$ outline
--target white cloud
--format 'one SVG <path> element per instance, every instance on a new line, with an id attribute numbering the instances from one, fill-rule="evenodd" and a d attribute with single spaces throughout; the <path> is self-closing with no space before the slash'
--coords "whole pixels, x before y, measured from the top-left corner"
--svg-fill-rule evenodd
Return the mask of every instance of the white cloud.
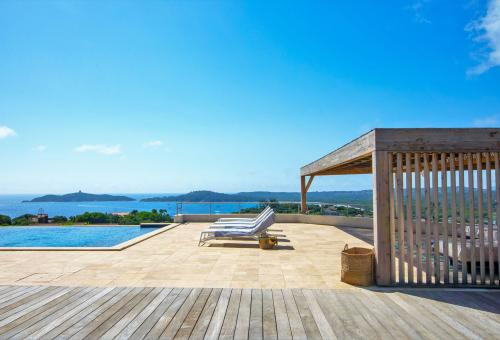
<path id="1" fill-rule="evenodd" d="M 12 129 L 6 126 L 0 126 L 0 139 L 1 139 L 14 136 L 18 134 Z"/>
<path id="2" fill-rule="evenodd" d="M 80 153 L 87 152 L 93 152 L 104 155 L 114 155 L 119 154 L 122 152 L 121 147 L 121 145 L 112 145 L 112 146 L 97 144 L 93 145 L 85 144 L 76 148 L 75 151 Z"/>
<path id="3" fill-rule="evenodd" d="M 151 141 L 142 145 L 144 146 L 142 147 L 147 148 L 158 148 L 162 146 L 163 144 L 163 142 L 159 140 L 155 140 L 157 141 Z"/>
<path id="4" fill-rule="evenodd" d="M 413 12 L 415 21 L 416 22 L 420 24 L 430 24 L 431 22 L 429 19 L 424 16 L 423 11 L 424 4 L 430 2 L 430 0 L 420 0 L 414 2 L 410 5 L 406 7 L 406 9 Z"/>
<path id="5" fill-rule="evenodd" d="M 479 118 L 474 120 L 473 125 L 476 127 L 496 127 L 500 126 L 500 114 L 496 115 L 495 115 Z"/>
<path id="6" fill-rule="evenodd" d="M 487 47 L 486 47 L 485 51 L 479 53 L 479 58 L 482 62 L 466 71 L 468 75 L 479 75 L 487 71 L 491 68 L 500 65 L 500 0 L 489 0 L 487 11 L 485 16 L 467 25 L 466 30 L 475 32 L 476 36 L 474 41 L 485 43 Z"/>
<path id="7" fill-rule="evenodd" d="M 34 147 L 33 146 L 33 151 L 42 152 L 46 150 L 48 148 L 44 145 L 39 145 Z"/>

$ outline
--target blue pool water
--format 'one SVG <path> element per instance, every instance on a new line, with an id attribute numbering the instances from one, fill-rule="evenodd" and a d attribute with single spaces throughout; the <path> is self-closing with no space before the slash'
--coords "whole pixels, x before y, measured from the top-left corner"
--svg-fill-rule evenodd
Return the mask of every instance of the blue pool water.
<path id="1" fill-rule="evenodd" d="M 141 228 L 138 226 L 107 226 L 103 227 L 81 226 L 72 226 L 70 227 L 0 227 L 0 247 L 111 247 L 134 238 L 151 232 L 158 229 L 152 228 Z"/>

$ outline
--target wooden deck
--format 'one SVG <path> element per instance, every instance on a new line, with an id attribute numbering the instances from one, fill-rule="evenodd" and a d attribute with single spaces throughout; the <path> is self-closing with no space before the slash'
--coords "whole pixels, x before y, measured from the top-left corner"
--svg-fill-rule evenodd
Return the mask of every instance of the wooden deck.
<path id="1" fill-rule="evenodd" d="M 151 288 L 120 288 L 21 286 L 0 286 L 0 339 L 7 339 L 68 339 L 123 339 L 127 338 L 140 339 L 174 338 L 179 339 L 234 339 L 274 339 L 397 338 L 498 338 L 500 331 L 500 291 L 487 291 L 427 289 L 381 290 L 349 289 L 339 290 L 283 289 Z"/>

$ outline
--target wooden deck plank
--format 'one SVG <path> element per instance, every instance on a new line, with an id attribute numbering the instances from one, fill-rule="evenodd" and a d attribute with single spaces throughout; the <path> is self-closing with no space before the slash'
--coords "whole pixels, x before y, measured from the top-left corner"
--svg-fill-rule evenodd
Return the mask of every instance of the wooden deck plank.
<path id="1" fill-rule="evenodd" d="M 168 296 L 172 289 L 170 288 L 160 288 L 159 292 L 137 316 L 123 329 L 120 332 L 115 339 L 129 339 L 134 332 L 147 320 L 154 311 L 163 301 Z"/>
<path id="2" fill-rule="evenodd" d="M 22 331 L 23 331 L 40 322 L 49 322 L 47 319 L 51 318 L 61 310 L 63 306 L 71 305 L 72 306 L 75 301 L 78 303 L 80 298 L 92 289 L 90 288 L 75 288 L 63 295 L 38 308 L 8 324 L 0 328 L 0 336 L 3 338 L 9 338 Z M 17 337 L 22 337 L 21 335 L 17 335 Z"/>
<path id="3" fill-rule="evenodd" d="M 106 332 L 110 328 L 125 314 L 149 292 L 152 288 L 134 288 L 132 294 L 128 294 L 123 298 L 118 301 L 108 309 L 95 318 L 78 332 L 72 336 L 72 339 L 85 339 L 92 338 L 96 339 Z"/>
<path id="4" fill-rule="evenodd" d="M 231 288 L 224 288 L 222 291 L 206 332 L 205 337 L 209 339 L 215 339 L 219 336 L 224 320 L 231 294 Z"/>
<path id="5" fill-rule="evenodd" d="M 363 317 L 366 322 L 371 328 L 374 332 L 369 337 L 375 338 L 386 339 L 391 338 L 391 334 L 386 328 L 380 320 L 373 313 L 371 308 L 366 308 L 366 305 L 363 304 L 361 300 L 362 300 L 361 295 L 358 293 L 352 292 L 354 293 L 350 294 L 352 304 L 356 311 Z"/>
<path id="6" fill-rule="evenodd" d="M 291 289 L 284 289 L 283 294 L 291 331 L 293 339 L 307 339 L 306 335 L 295 300 L 292 293 Z"/>
<path id="7" fill-rule="evenodd" d="M 156 298 L 161 291 L 161 288 L 155 288 L 150 290 L 139 303 L 133 304 L 131 309 L 118 320 L 115 324 L 99 337 L 104 340 L 107 339 L 113 339 L 119 335 L 131 322 L 135 320 L 138 315 Z M 120 312 L 125 312 L 127 308 L 123 308 Z M 132 304 L 134 300 L 130 300 L 130 304 Z"/>
<path id="8" fill-rule="evenodd" d="M 289 319 L 288 316 L 283 296 L 281 289 L 273 289 L 272 291 L 275 314 L 277 329 L 277 333 L 278 339 L 288 339 L 292 338 Z"/>
<path id="9" fill-rule="evenodd" d="M 303 293 L 312 315 L 319 329 L 321 336 L 325 339 L 338 339 L 330 326 L 318 304 L 314 295 L 310 289 L 303 289 Z"/>
<path id="10" fill-rule="evenodd" d="M 477 332 L 484 326 L 480 323 L 475 323 L 475 319 L 467 320 L 459 310 L 445 306 L 444 305 L 443 301 L 439 301 L 444 297 L 438 293 L 440 292 L 422 292 L 421 296 L 428 298 L 425 302 L 425 307 L 430 319 L 434 318 L 444 323 L 454 330 L 458 335 L 454 335 L 453 338 L 456 338 L 462 336 L 469 338 L 480 338 L 481 334 L 488 334 L 483 332 Z M 422 305 L 422 299 L 413 299 L 416 303 Z M 483 329 L 483 331 L 487 331 L 487 329 Z"/>
<path id="11" fill-rule="evenodd" d="M 443 327 L 442 323 L 438 320 L 434 318 L 429 318 L 426 310 L 412 300 L 411 297 L 406 294 L 399 294 L 396 293 L 392 294 L 387 294 L 386 297 L 390 299 L 407 314 L 400 313 L 401 316 L 411 316 L 413 326 L 419 328 L 422 335 L 427 338 L 432 337 L 433 334 L 443 339 L 456 337 L 456 333 L 451 329 L 451 333 L 448 327 Z"/>
<path id="12" fill-rule="evenodd" d="M 235 331 L 238 316 L 239 308 L 241 297 L 241 289 L 232 289 L 232 291 L 228 306 L 226 312 L 224 320 L 219 337 L 219 339 L 233 339 Z"/>
<path id="13" fill-rule="evenodd" d="M 262 339 L 263 335 L 263 316 L 262 295 L 262 291 L 259 289 L 253 289 L 252 292 L 251 307 L 250 324 L 249 335 L 249 339 Z"/>
<path id="14" fill-rule="evenodd" d="M 150 331 L 175 300 L 179 294 L 183 290 L 179 288 L 173 288 L 169 293 L 165 299 L 155 308 L 153 312 L 134 332 L 130 338 L 135 339 L 141 339 L 145 337 Z"/>
<path id="15" fill-rule="evenodd" d="M 249 337 L 250 318 L 251 310 L 252 293 L 251 289 L 242 289 L 241 296 L 239 308 L 237 321 L 234 336 L 235 339 L 245 339 Z"/>
<path id="16" fill-rule="evenodd" d="M 385 289 L 379 290 L 357 289 L 338 290 L 288 289 L 248 289 L 174 288 L 129 288 L 55 287 L 39 294 L 32 293 L 33 299 L 12 303 L 12 310 L 4 310 L 4 319 L 0 320 L 0 338 L 19 339 L 77 339 L 82 338 L 145 339 L 173 338 L 182 339 L 212 339 L 221 338 L 241 339 L 266 337 L 287 339 L 386 338 L 434 339 L 439 338 L 496 338 L 500 332 L 500 292 L 483 290 L 419 289 Z M 16 286 L 1 290 L 21 292 Z"/>
<path id="17" fill-rule="evenodd" d="M 180 328 L 188 314 L 198 298 L 202 290 L 201 288 L 194 288 L 190 293 L 183 304 L 166 328 L 162 334 L 160 338 L 170 339 L 174 338 L 174 337 Z"/>
<path id="18" fill-rule="evenodd" d="M 201 292 L 195 303 L 192 307 L 185 319 L 174 338 L 175 339 L 188 339 L 192 332 L 198 320 L 209 297 L 212 291 L 212 288 L 204 288 Z"/>
<path id="19" fill-rule="evenodd" d="M 376 338 L 381 338 L 374 329 L 373 330 L 367 322 L 366 322 L 364 318 L 356 307 L 354 302 L 352 299 L 351 293 L 346 294 L 342 291 L 337 291 L 336 296 L 338 297 L 338 301 L 343 305 L 347 313 L 353 321 L 354 325 L 362 335 L 363 338 L 371 337 Z"/>
<path id="20" fill-rule="evenodd" d="M 308 338 L 317 339 L 321 338 L 321 334 L 311 312 L 306 301 L 306 299 L 300 289 L 293 289 L 292 291 L 302 322 L 305 331 Z"/>
<path id="21" fill-rule="evenodd" d="M 119 301 L 124 300 L 126 304 L 126 302 L 138 293 L 138 289 L 127 288 L 119 291 L 109 299 L 95 308 L 95 306 L 91 306 L 88 313 L 75 323 L 71 325 L 55 336 L 61 338 L 69 338 L 82 330 L 86 327 L 88 328 L 91 323 L 97 318 L 101 316 L 110 308 Z M 92 327 L 89 332 L 93 330 Z M 56 333 L 53 331 L 49 333 Z"/>
<path id="22" fill-rule="evenodd" d="M 207 330 L 221 294 L 223 289 L 217 288 L 218 289 L 213 289 L 203 309 L 193 330 L 191 334 L 190 339 L 203 339 Z"/>
<path id="23" fill-rule="evenodd" d="M 10 305 L 16 302 L 39 292 L 43 290 L 49 288 L 47 287 L 39 287 L 36 286 L 32 287 L 21 287 L 26 289 L 21 289 L 19 290 L 15 289 L 12 294 L 9 294 L 9 292 L 5 292 L 6 296 L 1 300 L 0 305 L 0 311 L 5 307 Z M 26 301 L 31 299 L 29 297 Z"/>
<path id="24" fill-rule="evenodd" d="M 177 296 L 170 306 L 166 309 L 165 313 L 161 316 L 151 330 L 147 334 L 144 339 L 158 339 L 166 328 L 170 322 L 174 317 L 179 309 L 180 309 L 189 295 L 193 289 L 188 288 L 184 288 Z"/>
<path id="25" fill-rule="evenodd" d="M 88 313 L 87 309 L 94 304 L 97 306 L 106 301 L 119 291 L 119 289 L 107 288 L 103 289 L 96 289 L 89 293 L 93 295 L 87 298 L 83 301 L 78 301 L 78 304 L 74 307 L 70 305 L 61 309 L 61 313 L 51 320 L 50 319 L 41 327 L 37 327 L 36 331 L 28 328 L 18 335 L 24 338 L 30 337 L 31 338 L 39 338 L 47 336 L 47 338 L 52 337 L 48 333 L 52 331 L 54 336 L 56 336 L 67 328 L 75 323 Z"/>
<path id="26" fill-rule="evenodd" d="M 277 339 L 277 330 L 275 314 L 274 309 L 274 304 L 272 295 L 272 291 L 269 289 L 263 289 L 262 292 L 263 319 L 263 339 Z"/>
<path id="27" fill-rule="evenodd" d="M 6 312 L 0 316 L 0 328 L 7 324 L 25 315 L 51 301 L 67 293 L 71 288 L 56 287 L 58 288 L 52 290 L 48 293 L 39 297 L 39 299 L 35 299 L 32 301 L 30 301 L 23 305 L 19 305 L 15 308 L 11 310 Z"/>
<path id="28" fill-rule="evenodd" d="M 45 295 L 57 288 L 55 287 L 45 287 L 41 289 L 32 290 L 21 292 L 17 292 L 22 295 L 18 295 L 12 299 L 6 300 L 0 309 L 0 321 L 2 318 L 2 314 L 11 311 L 15 308 L 22 306 L 27 306 L 27 303 L 30 302 L 34 303 L 37 298 L 41 296 Z"/>
<path id="29" fill-rule="evenodd" d="M 418 333 L 414 327 L 412 322 L 408 323 L 408 321 L 404 319 L 402 315 L 403 309 L 390 308 L 388 302 L 388 298 L 377 292 L 366 290 L 361 290 L 361 293 L 365 295 L 367 300 L 371 303 L 369 304 L 375 306 L 372 308 L 379 308 L 386 316 L 387 322 L 389 322 L 399 329 L 399 331 L 405 334 L 404 338 L 419 339 L 423 337 L 422 332 Z"/>
<path id="30" fill-rule="evenodd" d="M 366 309 L 370 311 L 373 315 L 392 336 L 388 338 L 402 339 L 406 338 L 405 333 L 396 325 L 397 324 L 390 319 L 388 323 L 388 316 L 385 309 L 381 308 L 375 303 L 374 303 L 372 299 L 368 299 L 364 294 L 359 294 L 359 299 L 363 306 L 364 305 Z"/>

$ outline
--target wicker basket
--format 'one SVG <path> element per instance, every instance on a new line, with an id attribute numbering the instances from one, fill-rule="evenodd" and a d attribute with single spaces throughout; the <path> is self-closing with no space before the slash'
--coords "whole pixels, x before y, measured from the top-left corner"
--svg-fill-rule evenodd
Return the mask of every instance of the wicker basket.
<path id="1" fill-rule="evenodd" d="M 374 254 L 372 249 L 358 247 L 348 248 L 348 245 L 346 244 L 341 254 L 341 281 L 349 284 L 361 286 L 369 286 L 373 284 L 374 260 Z"/>
<path id="2" fill-rule="evenodd" d="M 259 247 L 262 249 L 273 249 L 274 247 L 277 243 L 277 237 L 275 236 L 267 236 L 263 237 L 260 237 L 259 240 Z"/>

